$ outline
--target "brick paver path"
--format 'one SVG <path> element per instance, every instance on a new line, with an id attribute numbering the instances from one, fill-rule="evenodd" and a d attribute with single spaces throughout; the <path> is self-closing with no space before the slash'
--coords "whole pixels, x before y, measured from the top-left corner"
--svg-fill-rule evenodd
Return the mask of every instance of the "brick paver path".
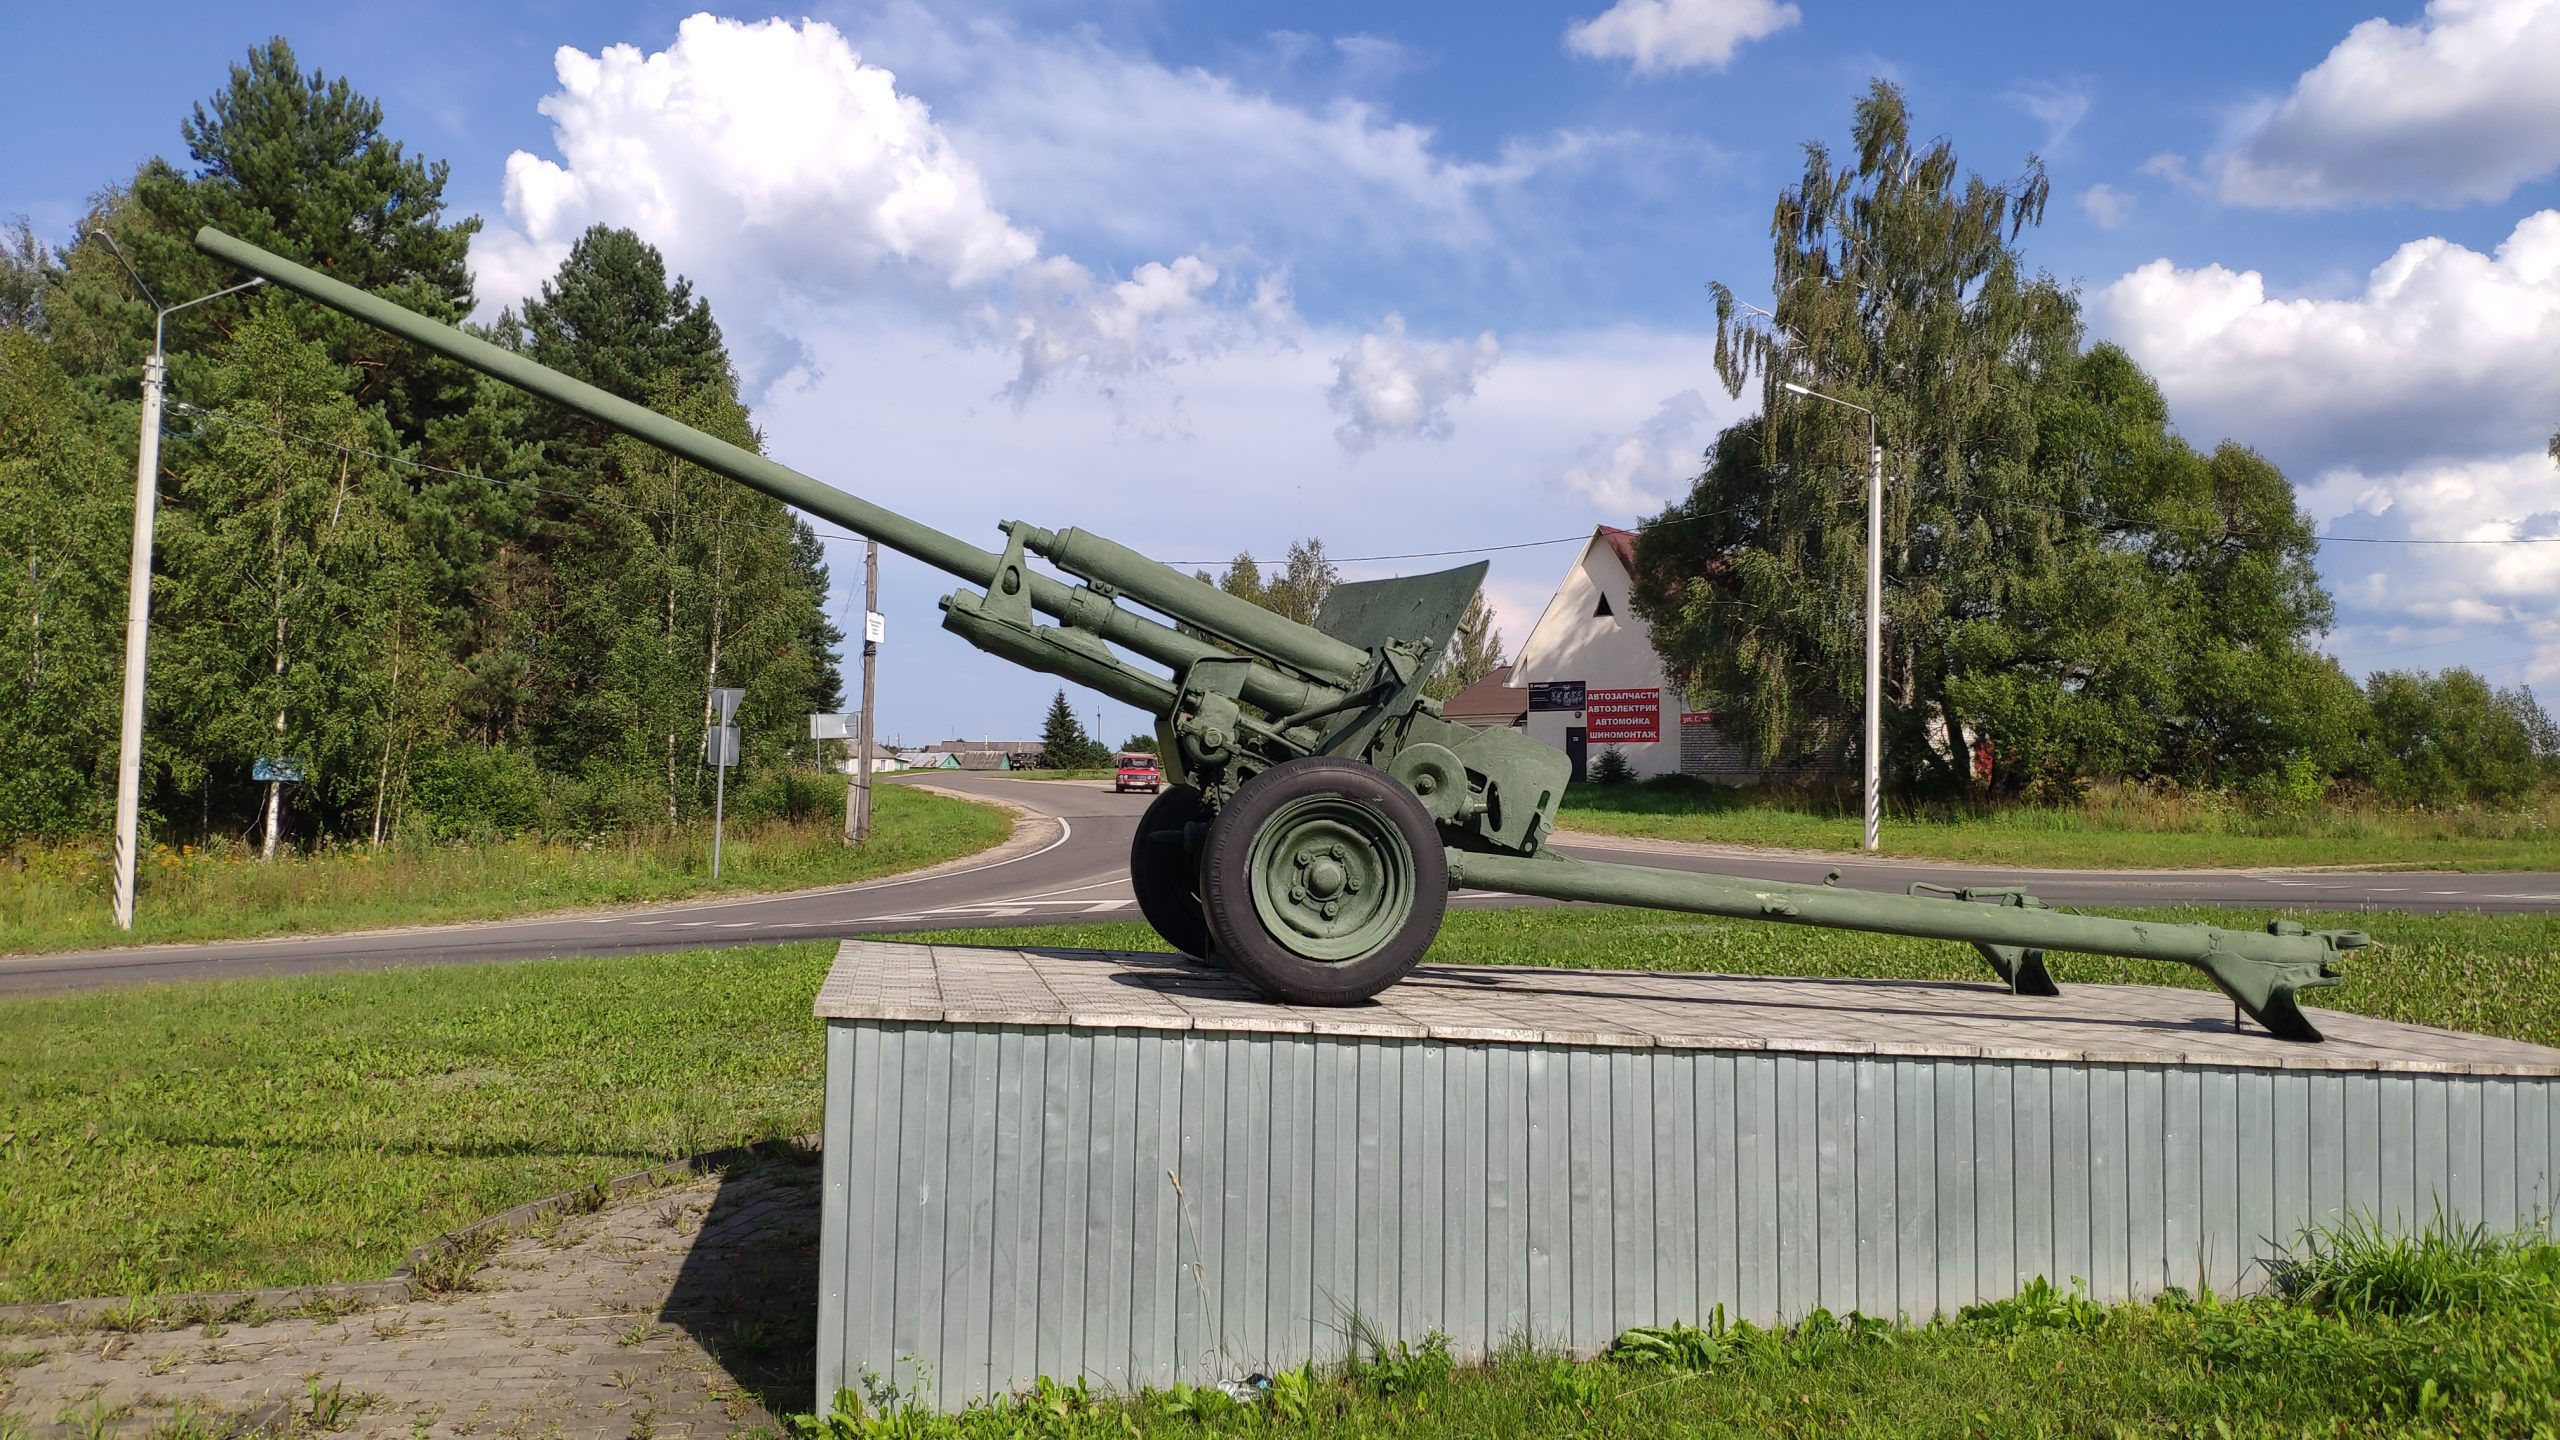
<path id="1" fill-rule="evenodd" d="M 191 1407 L 205 1434 L 263 1427 L 298 1434 L 314 1390 L 343 1400 L 342 1433 L 358 1436 L 694 1437 L 752 1433 L 771 1425 L 772 1413 L 811 1409 L 819 1191 L 815 1162 L 778 1161 L 637 1196 L 503 1245 L 479 1274 L 476 1291 L 362 1310 L 333 1320 L 289 1319 L 155 1331 L 0 1335 L 0 1416 L 14 1417 L 32 1436 L 103 1433 L 142 1436 Z"/>

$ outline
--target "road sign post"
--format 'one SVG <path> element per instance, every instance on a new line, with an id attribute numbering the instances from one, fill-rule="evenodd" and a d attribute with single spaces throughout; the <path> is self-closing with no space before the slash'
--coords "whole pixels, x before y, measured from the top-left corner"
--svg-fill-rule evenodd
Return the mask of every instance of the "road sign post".
<path id="1" fill-rule="evenodd" d="M 867 840 L 871 826 L 871 779 L 873 755 L 877 652 L 885 634 L 885 619 L 878 610 L 878 544 L 876 539 L 866 541 L 865 606 L 860 721 L 855 739 L 855 761 L 848 793 L 849 811 L 848 840 L 855 843 Z"/>
<path id="2" fill-rule="evenodd" d="M 717 880 L 721 876 L 725 804 L 725 777 L 727 769 L 737 764 L 739 749 L 739 732 L 733 721 L 744 694 L 743 689 L 714 687 L 710 692 L 711 708 L 715 723 L 706 730 L 706 752 L 715 769 L 715 823 L 712 879 Z"/>

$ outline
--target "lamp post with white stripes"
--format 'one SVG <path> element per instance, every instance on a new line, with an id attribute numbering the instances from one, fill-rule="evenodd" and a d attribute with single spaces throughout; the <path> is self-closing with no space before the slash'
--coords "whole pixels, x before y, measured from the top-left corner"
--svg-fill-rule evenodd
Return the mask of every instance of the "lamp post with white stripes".
<path id="1" fill-rule="evenodd" d="M 1880 847 L 1880 755 L 1882 490 L 1883 456 L 1877 435 L 1877 419 L 1874 410 L 1791 382 L 1782 382 L 1784 390 L 1797 395 L 1822 400 L 1862 413 L 1867 418 L 1869 459 L 1867 508 L 1868 544 L 1865 608 L 1865 692 L 1863 757 L 1864 767 L 1864 849 L 1876 852 Z"/>
<path id="2" fill-rule="evenodd" d="M 265 284 L 262 277 L 156 311 L 151 351 L 144 364 L 133 539 L 131 545 L 116 814 L 113 893 L 114 923 L 128 931 L 134 924 L 138 835 L 138 814 L 151 571 L 156 515 L 156 480 L 166 369 L 164 350 L 165 320 L 176 312 Z M 157 302 L 145 287 L 145 298 Z"/>

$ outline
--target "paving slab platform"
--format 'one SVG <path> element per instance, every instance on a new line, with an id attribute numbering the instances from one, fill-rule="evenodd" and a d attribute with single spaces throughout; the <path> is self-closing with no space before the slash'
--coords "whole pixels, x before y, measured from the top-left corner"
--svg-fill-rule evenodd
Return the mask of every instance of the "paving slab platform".
<path id="1" fill-rule="evenodd" d="M 1426 966 L 1369 1003 L 1339 1008 L 1275 1005 L 1229 974 L 1166 953 L 990 948 L 849 942 L 821 988 L 814 1013 L 824 1020 L 1292 1034 L 1557 1046 L 1641 1047 L 2134 1064 L 2184 1064 L 2313 1070 L 2560 1077 L 2560 1049 L 2305 1007 L 2327 1039 L 2316 1045 L 2279 1040 L 2247 1021 L 2218 992 L 2156 986 L 2073 984 L 2060 997 L 2017 997 L 1994 983 L 1740 976 L 1673 972 Z"/>
<path id="2" fill-rule="evenodd" d="M 1629 1326 L 1709 1316 L 1788 1322 L 1817 1309 L 1923 1319 L 2045 1279 L 2131 1300 L 2171 1287 L 2245 1290 L 2306 1226 L 2357 1216 L 2402 1229 L 2433 1220 L 2550 1229 L 2560 1134 L 2560 1050 L 2328 1011 L 2312 1012 L 2326 1043 L 2280 1042 L 2204 989 L 2071 984 L 2059 998 L 2015 997 L 1996 984 L 1487 967 L 1427 967 L 1366 1005 L 1335 1009 L 1272 1005 L 1225 973 L 1162 954 L 846 942 L 814 1005 L 829 1030 L 816 1396 L 878 1376 L 952 1406 L 1052 1379 L 1118 1388 L 1229 1378 L 1341 1355 L 1353 1317 L 1389 1339 L 1445 1332 L 1468 1355 L 1517 1339 L 1593 1352 Z"/>

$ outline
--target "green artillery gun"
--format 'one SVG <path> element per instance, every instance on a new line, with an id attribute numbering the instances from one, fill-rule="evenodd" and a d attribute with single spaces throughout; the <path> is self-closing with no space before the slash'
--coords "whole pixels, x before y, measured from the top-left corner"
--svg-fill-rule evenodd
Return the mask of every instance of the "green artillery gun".
<path id="1" fill-rule="evenodd" d="M 1002 553 L 987 551 L 208 227 L 195 238 L 199 248 L 286 288 L 976 584 L 943 598 L 944 627 L 989 652 L 1154 714 L 1169 783 L 1137 826 L 1129 867 L 1143 914 L 1177 950 L 1233 970 L 1275 1000 L 1324 1006 L 1360 1003 L 1406 976 L 1435 938 L 1454 887 L 1944 939 L 1973 945 L 2015 994 L 2055 995 L 2046 950 L 2173 961 L 2197 967 L 2275 1036 L 2319 1040 L 2297 994 L 2337 982 L 2336 958 L 2368 937 L 2277 922 L 2264 933 L 2064 914 L 2017 890 L 1957 890 L 1921 885 L 1899 896 L 1573 860 L 1547 848 L 1571 768 L 1566 755 L 1519 732 L 1451 723 L 1422 691 L 1486 572 L 1482 562 L 1434 574 L 1338 585 L 1312 627 L 1281 617 L 1092 533 L 1006 522 Z M 1031 568 L 1034 555 L 1080 583 L 1071 585 Z M 1177 622 L 1170 625 L 1123 607 L 1124 599 Z M 1165 675 L 1129 663 L 1120 650 L 1164 668 Z"/>

